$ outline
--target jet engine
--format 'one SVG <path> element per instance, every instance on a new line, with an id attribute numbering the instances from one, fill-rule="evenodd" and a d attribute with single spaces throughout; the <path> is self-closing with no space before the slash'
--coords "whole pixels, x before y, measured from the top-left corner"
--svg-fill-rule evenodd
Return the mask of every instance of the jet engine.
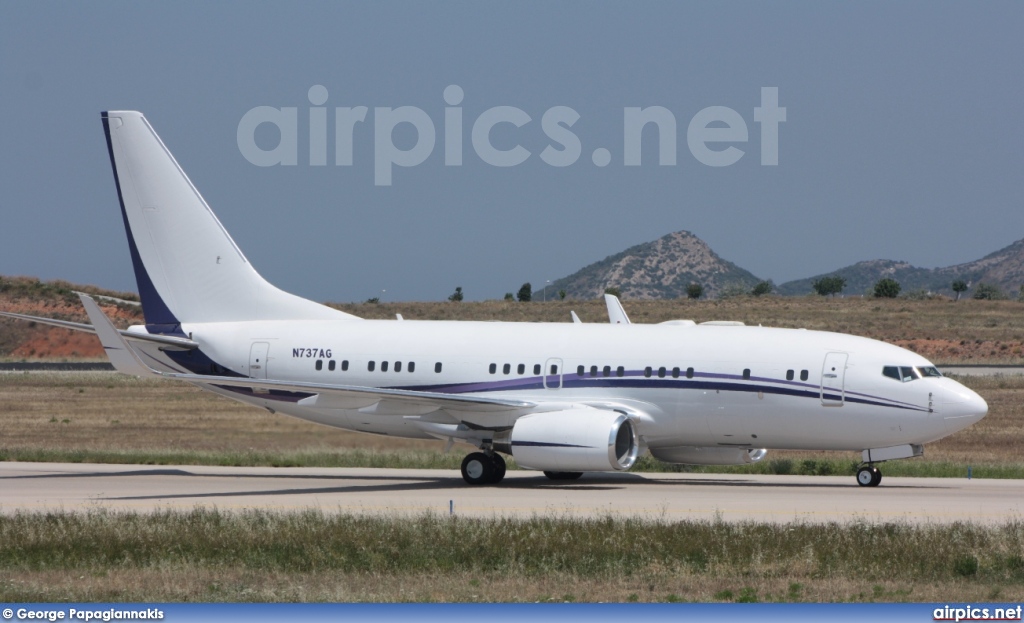
<path id="1" fill-rule="evenodd" d="M 497 433 L 493 440 L 495 450 L 511 454 L 519 465 L 528 469 L 558 472 L 623 471 L 633 466 L 639 455 L 638 437 L 633 422 L 622 413 L 591 408 L 576 408 L 565 410 L 533 414 L 519 418 L 511 429 Z"/>
<path id="2" fill-rule="evenodd" d="M 651 453 L 655 458 L 668 463 L 699 465 L 741 465 L 755 463 L 763 459 L 768 452 L 764 449 L 724 447 L 673 446 L 675 447 L 650 448 Z"/>

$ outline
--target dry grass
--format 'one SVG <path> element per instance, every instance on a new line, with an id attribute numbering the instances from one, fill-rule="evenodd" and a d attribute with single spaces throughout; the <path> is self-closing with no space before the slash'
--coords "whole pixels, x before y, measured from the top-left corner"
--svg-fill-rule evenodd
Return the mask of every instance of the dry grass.
<path id="1" fill-rule="evenodd" d="M 0 518 L 0 601 L 233 601 L 847 601 L 1020 600 L 1024 595 L 1024 525 L 1012 522 L 1000 526 L 873 524 L 767 524 L 694 521 L 677 522 L 604 518 L 463 519 L 425 515 L 414 518 L 362 517 L 305 512 L 285 514 L 250 511 L 238 513 L 198 510 L 189 512 L 136 513 L 24 513 Z"/>

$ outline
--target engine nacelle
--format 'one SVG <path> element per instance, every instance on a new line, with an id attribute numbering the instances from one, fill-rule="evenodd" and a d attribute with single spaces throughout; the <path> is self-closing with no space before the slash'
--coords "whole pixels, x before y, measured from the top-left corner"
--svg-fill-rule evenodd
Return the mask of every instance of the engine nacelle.
<path id="1" fill-rule="evenodd" d="M 670 463 L 697 465 L 739 465 L 755 463 L 763 459 L 768 452 L 764 449 L 755 449 L 722 447 L 673 446 L 675 447 L 654 448 L 650 449 L 651 454 L 659 460 Z"/>
<path id="2" fill-rule="evenodd" d="M 593 408 L 579 408 L 528 415 L 517 419 L 512 429 L 495 435 L 494 449 L 511 454 L 519 465 L 528 469 L 563 472 L 622 471 L 631 468 L 638 458 L 639 450 L 638 438 L 634 424 L 625 414 Z"/>

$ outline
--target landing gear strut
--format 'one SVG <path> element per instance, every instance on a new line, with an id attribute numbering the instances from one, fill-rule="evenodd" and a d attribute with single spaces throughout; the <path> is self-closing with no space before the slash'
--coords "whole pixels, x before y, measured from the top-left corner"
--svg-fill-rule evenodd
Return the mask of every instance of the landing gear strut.
<path id="1" fill-rule="evenodd" d="M 462 463 L 461 470 L 464 480 L 471 485 L 497 484 L 504 478 L 506 471 L 506 464 L 503 458 L 497 453 L 474 452 L 466 456 Z"/>
<path id="2" fill-rule="evenodd" d="M 876 466 L 869 464 L 860 467 L 857 472 L 857 481 L 860 486 L 869 487 L 874 487 L 878 486 L 882 479 L 882 473 Z"/>

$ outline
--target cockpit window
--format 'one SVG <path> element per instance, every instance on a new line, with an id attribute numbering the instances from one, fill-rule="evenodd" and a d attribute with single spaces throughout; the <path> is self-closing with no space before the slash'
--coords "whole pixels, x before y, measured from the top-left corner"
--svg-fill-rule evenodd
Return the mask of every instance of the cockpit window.
<path id="1" fill-rule="evenodd" d="M 923 376 L 941 376 L 934 367 L 928 368 L 922 368 L 920 373 L 915 367 L 906 366 L 883 366 L 882 375 L 903 382 L 909 382 L 920 378 Z M 929 372 L 925 374 L 924 369 L 934 371 L 934 373 Z"/>
<path id="2" fill-rule="evenodd" d="M 922 377 L 942 377 L 941 373 L 936 367 L 932 366 L 920 366 L 916 368 Z"/>

